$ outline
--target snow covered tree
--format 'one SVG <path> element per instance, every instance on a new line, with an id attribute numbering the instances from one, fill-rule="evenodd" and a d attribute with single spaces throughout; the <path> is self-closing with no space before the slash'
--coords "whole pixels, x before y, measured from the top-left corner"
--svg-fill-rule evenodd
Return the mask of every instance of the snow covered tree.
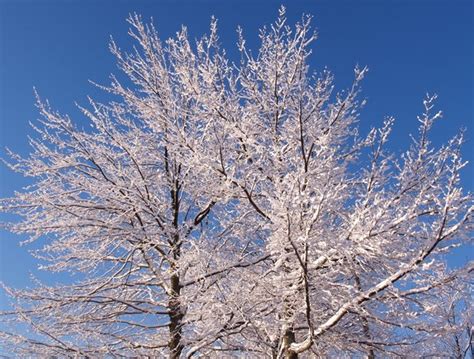
<path id="1" fill-rule="evenodd" d="M 32 178 L 33 185 L 1 202 L 1 211 L 19 214 L 23 220 L 8 224 L 8 229 L 46 243 L 36 254 L 47 271 L 72 273 L 71 281 L 56 286 L 37 282 L 34 289 L 21 290 L 3 286 L 12 298 L 12 310 L 0 314 L 4 324 L 23 322 L 33 330 L 34 336 L 13 330 L 0 332 L 0 343 L 18 353 L 43 357 L 262 357 L 285 358 L 310 357 L 352 357 L 456 355 L 471 350 L 470 313 L 463 309 L 470 304 L 472 265 L 451 270 L 446 263 L 453 247 L 468 245 L 472 233 L 473 197 L 460 189 L 462 133 L 437 150 L 429 141 L 429 130 L 441 113 L 433 113 L 435 96 L 426 97 L 418 134 L 401 157 L 391 153 L 387 147 L 393 118 L 364 136 L 358 135 L 359 85 L 368 69 L 356 68 L 352 87 L 335 95 L 332 75 L 327 71 L 311 74 L 307 62 L 314 36 L 307 16 L 293 28 L 287 25 L 283 7 L 275 23 L 260 32 L 261 46 L 256 57 L 247 48 L 239 28 L 240 63 L 231 63 L 219 44 L 216 20 L 212 19 L 210 33 L 192 45 L 185 28 L 163 44 L 153 26 L 144 24 L 138 15 L 130 16 L 130 35 L 139 45 L 130 53 L 124 52 L 112 41 L 109 46 L 126 78 L 113 77 L 110 86 L 100 86 L 115 98 L 104 104 L 91 99 L 89 107 L 79 107 L 92 126 L 84 130 L 73 120 L 52 110 L 47 101 L 36 100 L 43 119 L 35 126 L 38 136 L 31 140 L 32 152 L 26 159 L 11 152 L 10 168 Z"/>

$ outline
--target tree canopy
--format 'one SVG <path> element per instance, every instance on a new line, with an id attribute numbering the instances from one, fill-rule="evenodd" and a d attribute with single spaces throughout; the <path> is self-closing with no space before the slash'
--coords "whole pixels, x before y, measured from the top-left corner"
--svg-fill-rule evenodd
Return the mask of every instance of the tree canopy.
<path id="1" fill-rule="evenodd" d="M 181 358 L 265 357 L 282 358 L 315 357 L 466 356 L 472 350 L 470 302 L 472 263 L 453 269 L 446 265 L 452 249 L 472 241 L 474 199 L 460 187 L 460 172 L 466 164 L 461 158 L 462 132 L 438 149 L 429 141 L 429 130 L 442 113 L 434 111 L 435 96 L 427 96 L 419 120 L 419 132 L 400 156 L 390 151 L 387 145 L 394 121 L 391 117 L 365 135 L 359 134 L 360 84 L 368 70 L 356 67 L 351 88 L 335 94 L 333 76 L 329 71 L 311 72 L 307 60 L 316 35 L 311 29 L 309 15 L 294 26 L 287 25 L 283 7 L 275 23 L 260 32 L 261 45 L 256 54 L 247 48 L 242 29 L 238 29 L 240 60 L 230 62 L 220 44 L 216 19 L 212 19 L 209 33 L 192 44 L 185 28 L 163 43 L 154 27 L 133 14 L 128 20 L 136 47 L 125 53 L 113 40 L 109 45 L 125 78 L 112 76 L 109 86 L 100 86 L 112 99 L 103 103 L 92 99 L 87 107 L 79 107 L 91 125 L 83 129 L 74 120 L 51 109 L 49 102 L 36 98 L 42 118 L 34 127 L 38 135 L 31 140 L 32 153 L 25 158 L 10 152 L 10 168 L 32 178 L 33 185 L 0 202 L 2 212 L 20 214 L 21 220 L 6 224 L 12 232 L 28 234 L 31 242 L 41 238 L 47 243 L 36 253 L 46 271 L 75 273 L 70 283 L 51 285 L 38 282 L 33 289 L 4 288 L 12 297 L 14 309 L 0 314 L 3 324 L 23 322 L 33 330 L 33 336 L 14 330 L 0 332 L 0 342 L 17 354 L 49 357 L 158 357 Z"/>

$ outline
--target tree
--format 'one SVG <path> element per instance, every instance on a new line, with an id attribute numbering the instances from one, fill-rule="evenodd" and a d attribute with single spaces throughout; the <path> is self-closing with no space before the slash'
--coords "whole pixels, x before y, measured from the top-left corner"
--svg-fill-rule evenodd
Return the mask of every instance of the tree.
<path id="1" fill-rule="evenodd" d="M 115 98 L 104 104 L 91 99 L 89 108 L 79 107 L 92 126 L 83 130 L 73 120 L 52 110 L 47 101 L 36 100 L 43 119 L 35 126 L 38 136 L 31 141 L 32 153 L 25 159 L 11 152 L 10 168 L 32 178 L 34 185 L 1 202 L 2 211 L 21 215 L 22 221 L 7 224 L 12 232 L 29 234 L 32 242 L 41 238 L 46 244 L 37 254 L 48 271 L 74 273 L 72 281 L 62 285 L 39 284 L 32 291 L 4 287 L 14 300 L 14 310 L 2 313 L 4 323 L 25 322 L 36 334 L 31 337 L 5 330 L 0 337 L 5 345 L 24 355 L 83 357 L 234 357 L 238 356 L 286 358 L 408 355 L 430 355 L 450 340 L 452 353 L 466 343 L 466 329 L 471 317 L 459 314 L 452 298 L 468 304 L 472 264 L 452 270 L 445 263 L 453 247 L 469 243 L 472 231 L 473 198 L 460 189 L 462 133 L 437 150 L 428 139 L 430 129 L 440 113 L 432 113 L 435 96 L 426 97 L 418 136 L 400 157 L 389 152 L 387 144 L 394 120 L 390 118 L 363 138 L 358 135 L 359 85 L 368 69 L 356 68 L 352 88 L 334 95 L 331 73 L 310 74 L 307 61 L 314 36 L 307 16 L 293 28 L 287 25 L 283 7 L 275 24 L 260 33 L 261 45 L 257 56 L 252 55 L 239 28 L 240 63 L 232 64 L 219 45 L 216 20 L 212 19 L 210 33 L 191 45 L 184 26 L 175 38 L 162 43 L 153 25 L 144 24 L 137 14 L 128 19 L 138 49 L 126 54 L 112 40 L 110 48 L 126 77 L 123 81 L 113 76 L 110 86 L 100 86 Z"/>

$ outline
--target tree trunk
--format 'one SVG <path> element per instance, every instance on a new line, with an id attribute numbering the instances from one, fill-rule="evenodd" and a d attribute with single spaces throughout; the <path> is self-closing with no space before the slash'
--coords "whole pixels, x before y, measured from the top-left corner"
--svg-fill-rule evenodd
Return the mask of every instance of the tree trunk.
<path id="1" fill-rule="evenodd" d="M 365 335 L 367 340 L 369 341 L 371 340 L 371 336 L 369 323 L 366 317 L 362 316 L 361 317 L 364 334 Z M 360 292 L 362 291 L 362 287 L 360 279 L 360 278 L 354 271 L 354 276 L 357 287 L 357 288 Z M 371 347 L 368 351 L 367 355 L 367 359 L 375 359 L 375 353 L 374 351 Z"/>
<path id="2" fill-rule="evenodd" d="M 172 250 L 173 260 L 171 263 L 171 267 L 172 273 L 170 279 L 170 289 L 168 305 L 170 314 L 170 322 L 169 329 L 170 333 L 169 348 L 170 350 L 169 359 L 179 359 L 184 347 L 182 343 L 182 320 L 184 316 L 181 303 L 181 290 L 178 261 L 181 253 L 181 246 L 179 232 L 178 228 L 179 226 L 178 222 L 180 206 L 180 202 L 179 198 L 180 188 L 179 182 L 175 179 L 174 183 L 174 187 L 171 191 L 171 195 L 173 214 L 173 225 L 175 232 L 172 242 Z M 179 172 L 179 165 L 178 167 L 178 174 Z"/>
<path id="3" fill-rule="evenodd" d="M 171 276 L 171 295 L 168 303 L 169 307 L 170 315 L 170 323 L 169 327 L 170 335 L 169 346 L 170 352 L 169 359 L 178 359 L 180 356 L 183 349 L 182 340 L 181 342 L 182 334 L 182 325 L 183 313 L 181 309 L 180 296 L 180 291 L 181 289 L 179 281 L 179 277 L 176 273 Z"/>

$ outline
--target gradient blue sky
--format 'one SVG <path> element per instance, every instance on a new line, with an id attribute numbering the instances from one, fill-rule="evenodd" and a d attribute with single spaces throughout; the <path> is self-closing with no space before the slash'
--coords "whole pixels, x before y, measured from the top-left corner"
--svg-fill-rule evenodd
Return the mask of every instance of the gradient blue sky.
<path id="1" fill-rule="evenodd" d="M 257 29 L 275 19 L 280 3 L 286 5 L 290 24 L 294 23 L 304 13 L 312 14 L 319 34 L 310 63 L 314 71 L 327 67 L 335 73 L 337 88 L 342 89 L 350 85 L 355 64 L 366 65 L 371 68 L 363 86 L 363 96 L 369 101 L 361 116 L 362 133 L 370 127 L 380 125 L 384 116 L 393 115 L 397 119 L 392 145 L 397 154 L 407 148 L 409 133 L 415 133 L 417 126 L 416 115 L 422 111 L 422 100 L 426 92 L 436 92 L 439 96 L 438 107 L 444 111 L 444 119 L 436 124 L 433 133 L 434 143 L 443 143 L 463 127 L 467 129 L 467 143 L 464 149 L 465 158 L 472 162 L 474 134 L 473 118 L 473 51 L 474 37 L 472 0 L 345 1 L 331 0 L 295 1 L 210 1 L 200 0 L 190 1 L 114 0 L 90 1 L 0 0 L 0 157 L 5 157 L 5 146 L 23 154 L 28 153 L 27 135 L 34 134 L 28 123 L 39 117 L 34 106 L 33 86 L 60 111 L 81 119 L 73 101 L 85 104 L 87 94 L 100 98 L 101 92 L 88 83 L 89 79 L 99 83 L 108 83 L 109 73 L 117 71 L 108 48 L 109 35 L 113 35 L 122 48 L 130 46 L 125 19 L 130 12 L 140 13 L 146 18 L 152 17 L 163 40 L 172 35 L 185 23 L 192 37 L 197 37 L 207 30 L 211 15 L 218 17 L 221 41 L 231 56 L 235 55 L 236 27 L 242 25 L 250 47 L 256 49 L 258 45 Z M 0 280 L 10 285 L 25 286 L 28 282 L 28 273 L 35 270 L 35 264 L 25 247 L 18 247 L 18 237 L 0 230 Z M 8 196 L 29 182 L 0 165 L 0 197 Z M 470 165 L 464 172 L 463 183 L 466 189 L 473 191 L 474 166 Z M 474 256 L 464 250 L 452 261 L 461 262 Z M 6 306 L 5 297 L 0 292 L 0 308 Z M 0 214 L 0 220 L 8 217 Z"/>

